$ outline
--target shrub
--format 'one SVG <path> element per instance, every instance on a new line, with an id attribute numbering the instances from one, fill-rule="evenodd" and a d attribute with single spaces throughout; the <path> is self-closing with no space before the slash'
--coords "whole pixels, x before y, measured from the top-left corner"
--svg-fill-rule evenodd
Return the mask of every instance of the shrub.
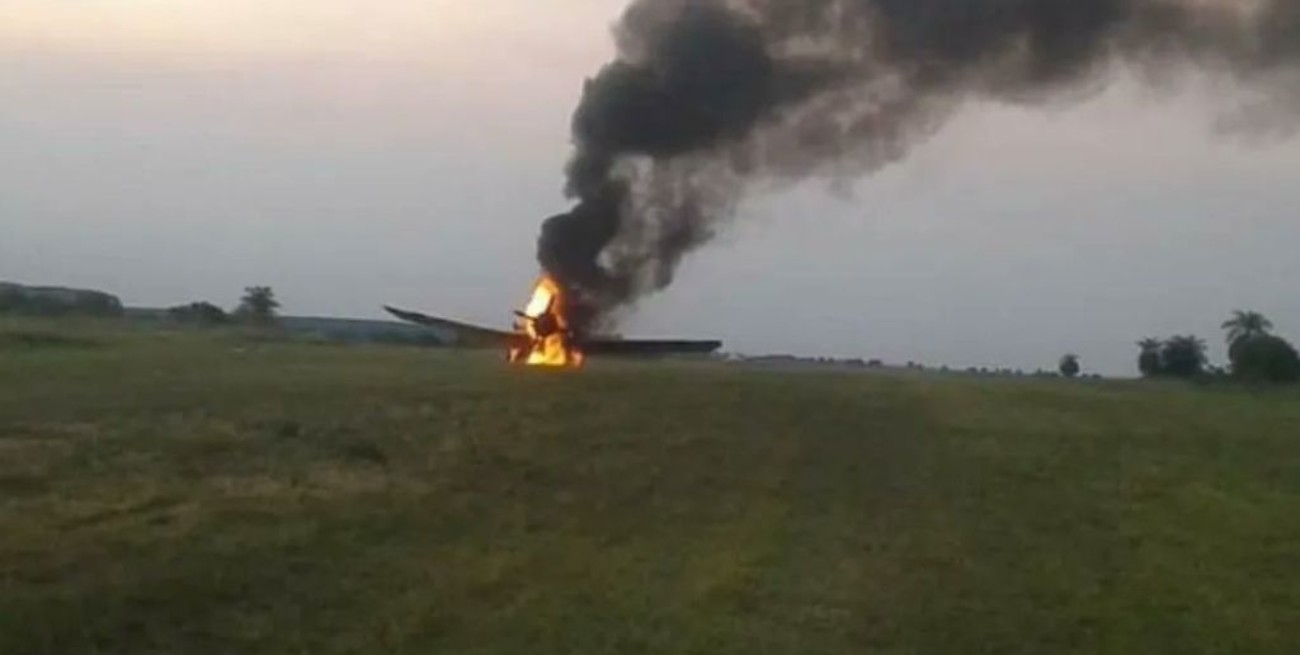
<path id="1" fill-rule="evenodd" d="M 1255 382 L 1268 382 L 1279 383 L 1300 381 L 1300 355 L 1292 345 L 1284 339 L 1270 335 L 1257 335 L 1240 339 L 1234 343 L 1230 351 L 1233 375 L 1240 379 Z"/>
<path id="2" fill-rule="evenodd" d="M 204 302 L 194 302 L 189 304 L 173 307 L 167 310 L 167 315 L 170 320 L 180 323 L 199 325 L 217 325 L 229 322 L 229 317 L 225 311 L 212 303 Z"/>

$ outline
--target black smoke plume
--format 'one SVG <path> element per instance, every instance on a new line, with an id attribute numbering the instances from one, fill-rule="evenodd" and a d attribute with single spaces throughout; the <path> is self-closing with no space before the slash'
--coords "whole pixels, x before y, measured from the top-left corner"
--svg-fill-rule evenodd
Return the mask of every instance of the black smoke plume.
<path id="1" fill-rule="evenodd" d="M 669 285 L 681 258 L 710 239 L 720 221 L 730 216 L 749 181 L 861 175 L 904 157 L 913 144 L 935 132 L 965 101 L 980 99 L 1017 103 L 1048 103 L 1073 100 L 1100 88 L 1121 64 L 1152 80 L 1190 68 L 1233 77 L 1239 90 L 1256 92 L 1257 120 L 1295 115 L 1300 103 L 1300 0 L 635 0 L 615 27 L 618 57 L 586 83 L 572 126 L 576 151 L 568 167 L 567 193 L 578 202 L 572 211 L 546 220 L 539 241 L 539 263 L 580 299 L 582 325 L 594 330 L 618 308 Z"/>

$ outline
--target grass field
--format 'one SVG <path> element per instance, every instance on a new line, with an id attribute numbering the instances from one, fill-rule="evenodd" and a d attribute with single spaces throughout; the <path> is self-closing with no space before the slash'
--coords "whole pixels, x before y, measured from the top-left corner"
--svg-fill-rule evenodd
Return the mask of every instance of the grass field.
<path id="1" fill-rule="evenodd" d="M 167 333 L 9 321 L 0 325 L 0 653 L 1145 653 L 1295 653 L 1300 647 L 1300 393 L 1202 389 L 1123 382 L 998 381 L 885 374 L 755 370 L 717 364 L 599 362 L 577 374 L 508 369 L 496 357 L 426 350 L 259 342 L 240 335 Z"/>

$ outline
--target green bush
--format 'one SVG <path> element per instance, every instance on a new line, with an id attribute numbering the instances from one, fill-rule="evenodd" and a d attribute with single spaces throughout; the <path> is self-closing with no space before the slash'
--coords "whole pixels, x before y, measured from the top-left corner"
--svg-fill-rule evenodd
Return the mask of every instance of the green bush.
<path id="1" fill-rule="evenodd" d="M 187 305 L 176 306 L 168 309 L 167 314 L 169 320 L 180 323 L 199 325 L 219 325 L 229 322 L 229 317 L 225 311 L 219 307 L 207 302 L 195 302 Z"/>
<path id="2" fill-rule="evenodd" d="M 1205 341 L 1193 335 L 1175 336 L 1164 342 L 1160 354 L 1161 365 L 1160 370 L 1162 375 L 1184 378 L 1193 378 L 1203 373 L 1207 362 Z"/>
<path id="3" fill-rule="evenodd" d="M 1230 349 L 1230 357 L 1232 361 L 1233 375 L 1240 379 L 1255 382 L 1268 382 L 1279 383 L 1300 381 L 1300 355 L 1292 345 L 1284 339 L 1270 335 L 1257 335 L 1237 340 Z"/>

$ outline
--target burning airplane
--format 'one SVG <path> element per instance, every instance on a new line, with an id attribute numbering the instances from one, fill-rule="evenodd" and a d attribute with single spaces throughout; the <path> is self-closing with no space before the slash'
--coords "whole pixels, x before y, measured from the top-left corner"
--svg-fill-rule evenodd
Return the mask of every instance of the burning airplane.
<path id="1" fill-rule="evenodd" d="M 589 355 L 604 356 L 656 357 L 690 355 L 706 355 L 721 349 L 722 342 L 714 340 L 635 340 L 597 337 L 583 333 L 573 319 L 573 308 L 564 289 L 553 277 L 544 274 L 536 284 L 525 308 L 516 312 L 517 319 L 513 331 L 503 331 L 387 306 L 386 311 L 403 321 L 450 333 L 459 346 L 475 348 L 495 348 L 504 352 L 509 362 L 523 365 L 553 367 L 581 367 Z"/>

